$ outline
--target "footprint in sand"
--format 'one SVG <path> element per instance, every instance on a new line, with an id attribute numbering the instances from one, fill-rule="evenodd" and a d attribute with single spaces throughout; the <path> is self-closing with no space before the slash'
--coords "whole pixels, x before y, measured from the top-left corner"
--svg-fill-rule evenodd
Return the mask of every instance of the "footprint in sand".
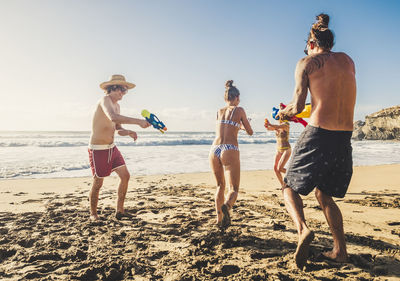
<path id="1" fill-rule="evenodd" d="M 8 234 L 9 230 L 8 228 L 0 228 L 0 235 L 3 235 Z"/>
<path id="2" fill-rule="evenodd" d="M 33 247 L 34 244 L 38 239 L 23 238 L 16 241 L 16 243 L 20 246 L 25 248 L 29 248 Z"/>
<path id="3" fill-rule="evenodd" d="M 391 233 L 392 234 L 400 237 L 400 231 L 398 230 L 392 230 Z"/>
<path id="4" fill-rule="evenodd" d="M 240 272 L 240 267 L 239 267 L 235 265 L 222 265 L 218 267 L 217 267 L 214 273 L 214 276 L 217 277 L 228 277 L 229 275 L 236 274 Z"/>
<path id="5" fill-rule="evenodd" d="M 255 252 L 250 254 L 250 257 L 253 259 L 258 260 L 266 258 L 277 257 L 283 256 L 282 255 L 282 251 L 280 250 L 269 250 L 265 252 Z"/>
<path id="6" fill-rule="evenodd" d="M 13 256 L 16 254 L 17 250 L 12 248 L 10 249 L 4 248 L 0 248 L 0 262 L 4 261 L 4 260 Z"/>
<path id="7" fill-rule="evenodd" d="M 39 203 L 43 201 L 40 199 L 27 199 L 29 200 L 22 201 L 21 204 L 34 203 Z"/>
<path id="8" fill-rule="evenodd" d="M 13 194 L 15 196 L 21 196 L 29 194 L 24 192 L 21 192 Z"/>
<path id="9" fill-rule="evenodd" d="M 56 193 L 54 192 L 43 192 L 38 194 L 42 195 L 51 195 Z"/>
<path id="10" fill-rule="evenodd" d="M 214 209 L 208 209 L 201 212 L 201 213 L 205 215 L 213 214 L 215 211 Z"/>

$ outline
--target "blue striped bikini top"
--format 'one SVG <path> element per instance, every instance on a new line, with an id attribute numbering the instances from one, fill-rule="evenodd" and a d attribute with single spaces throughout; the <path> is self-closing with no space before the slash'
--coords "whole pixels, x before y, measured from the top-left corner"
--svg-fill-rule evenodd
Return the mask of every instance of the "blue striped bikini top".
<path id="1" fill-rule="evenodd" d="M 240 130 L 241 125 L 240 127 L 240 124 L 234 121 L 232 121 L 232 119 L 234 112 L 236 108 L 236 106 L 232 111 L 230 115 L 230 118 L 226 120 L 220 120 L 221 125 L 222 124 L 226 124 L 238 127 Z"/>

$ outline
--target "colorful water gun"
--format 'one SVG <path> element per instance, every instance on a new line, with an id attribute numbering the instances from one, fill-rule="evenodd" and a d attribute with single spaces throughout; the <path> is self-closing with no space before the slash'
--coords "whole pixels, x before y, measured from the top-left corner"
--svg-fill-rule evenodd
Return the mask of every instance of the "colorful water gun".
<path id="1" fill-rule="evenodd" d="M 306 127 L 308 123 L 302 118 L 309 118 L 311 114 L 311 104 L 306 104 L 304 110 L 300 113 L 290 118 L 289 121 L 293 121 L 293 122 L 302 124 L 305 128 Z M 273 107 L 271 115 L 275 120 L 279 120 L 279 118 L 278 113 L 280 109 Z M 282 103 L 280 103 L 280 106 L 282 109 L 286 107 L 287 106 Z"/>
<path id="2" fill-rule="evenodd" d="M 164 123 L 159 120 L 156 115 L 155 115 L 151 113 L 147 110 L 142 110 L 141 114 L 146 120 L 148 122 L 156 129 L 163 133 L 166 131 L 167 131 L 167 129 L 164 124 Z"/>

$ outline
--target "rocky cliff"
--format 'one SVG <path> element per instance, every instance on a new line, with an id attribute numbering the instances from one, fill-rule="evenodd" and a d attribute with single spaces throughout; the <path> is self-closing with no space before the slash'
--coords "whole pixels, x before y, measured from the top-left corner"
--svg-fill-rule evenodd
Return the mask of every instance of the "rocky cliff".
<path id="1" fill-rule="evenodd" d="M 400 105 L 396 106 L 390 107 L 366 116 L 365 121 L 358 121 L 354 123 L 354 129 L 352 137 L 353 139 L 360 140 L 364 139 L 369 140 L 400 140 Z"/>

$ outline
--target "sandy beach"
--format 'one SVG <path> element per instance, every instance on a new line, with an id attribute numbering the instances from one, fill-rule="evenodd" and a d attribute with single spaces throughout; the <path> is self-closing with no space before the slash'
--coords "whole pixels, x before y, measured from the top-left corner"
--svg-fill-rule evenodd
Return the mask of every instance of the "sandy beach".
<path id="1" fill-rule="evenodd" d="M 324 260 L 320 253 L 331 248 L 332 240 L 328 226 L 313 194 L 304 198 L 305 212 L 308 224 L 317 234 L 312 244 L 310 259 L 304 271 L 297 270 L 292 256 L 296 248 L 297 235 L 294 226 L 285 209 L 277 181 L 272 171 L 242 171 L 241 188 L 237 203 L 233 210 L 233 225 L 224 232 L 215 227 L 214 199 L 215 185 L 211 173 L 178 174 L 132 177 L 126 200 L 126 209 L 135 214 L 135 218 L 118 221 L 114 219 L 117 177 L 107 178 L 100 194 L 99 208 L 102 219 L 101 223 L 90 223 L 87 197 L 92 178 L 0 180 L 0 280 L 197 280 L 400 280 L 400 165 L 354 167 L 353 178 L 346 197 L 337 201 L 343 213 L 350 263 L 340 264 Z"/>

